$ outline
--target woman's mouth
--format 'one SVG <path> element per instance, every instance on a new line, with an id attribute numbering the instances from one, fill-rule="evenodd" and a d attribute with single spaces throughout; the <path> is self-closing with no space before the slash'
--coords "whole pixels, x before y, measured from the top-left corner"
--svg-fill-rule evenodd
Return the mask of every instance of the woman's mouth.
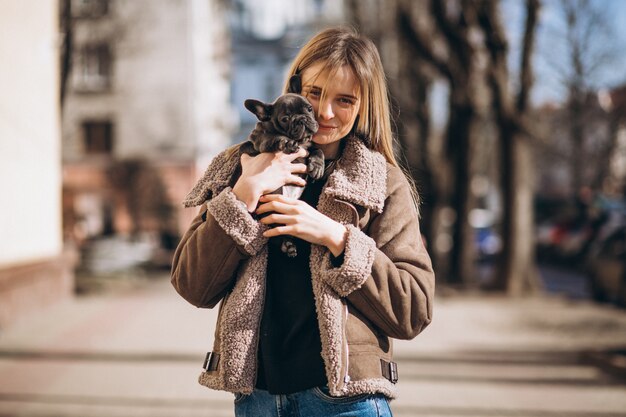
<path id="1" fill-rule="evenodd" d="M 335 126 L 331 126 L 320 124 L 319 125 L 318 132 L 330 132 L 336 129 L 336 127 Z"/>

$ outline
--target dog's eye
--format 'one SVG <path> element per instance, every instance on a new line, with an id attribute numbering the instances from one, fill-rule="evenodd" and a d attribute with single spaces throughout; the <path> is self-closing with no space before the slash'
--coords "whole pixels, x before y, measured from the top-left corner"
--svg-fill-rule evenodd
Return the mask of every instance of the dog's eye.
<path id="1" fill-rule="evenodd" d="M 312 112 L 313 111 L 313 107 L 310 105 L 309 105 L 305 108 L 310 112 Z"/>

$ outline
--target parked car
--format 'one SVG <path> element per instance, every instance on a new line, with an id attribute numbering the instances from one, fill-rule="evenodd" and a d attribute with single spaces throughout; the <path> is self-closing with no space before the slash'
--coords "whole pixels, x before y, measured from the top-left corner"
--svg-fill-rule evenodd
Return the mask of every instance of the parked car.
<path id="1" fill-rule="evenodd" d="M 587 262 L 587 266 L 589 277 L 589 285 L 594 300 L 601 302 L 610 302 L 622 307 L 626 307 L 626 224 L 622 224 L 609 232 L 591 248 Z"/>
<path id="2" fill-rule="evenodd" d="M 583 265 L 590 255 L 593 247 L 597 247 L 598 243 L 606 238 L 608 232 L 614 229 L 616 225 L 625 224 L 626 204 L 623 200 L 613 200 L 599 196 L 592 202 L 587 205 L 572 202 L 568 205 L 562 205 L 556 210 L 552 210 L 549 216 L 539 216 L 536 238 L 537 259 L 541 261 L 554 262 L 570 265 Z"/>
<path id="3" fill-rule="evenodd" d="M 591 247 L 587 259 L 587 267 L 589 279 L 589 288 L 594 299 L 600 302 L 609 302 L 626 307 L 626 204 L 622 201 L 615 201 L 606 205 L 606 220 L 598 232 L 597 237 Z"/>

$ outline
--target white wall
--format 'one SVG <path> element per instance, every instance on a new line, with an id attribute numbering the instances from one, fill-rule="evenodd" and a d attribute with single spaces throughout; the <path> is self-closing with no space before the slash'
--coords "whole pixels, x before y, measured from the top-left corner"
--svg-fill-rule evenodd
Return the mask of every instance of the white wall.
<path id="1" fill-rule="evenodd" d="M 0 0 L 0 106 L 0 266 L 59 255 L 62 249 L 61 224 L 61 173 L 59 109 L 58 100 L 58 17 L 57 1 L 23 0 Z"/>

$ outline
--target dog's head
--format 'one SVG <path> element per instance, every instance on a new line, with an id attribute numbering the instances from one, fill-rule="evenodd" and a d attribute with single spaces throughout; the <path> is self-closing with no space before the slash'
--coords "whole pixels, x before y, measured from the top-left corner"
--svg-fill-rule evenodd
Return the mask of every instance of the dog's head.
<path id="1" fill-rule="evenodd" d="M 253 99 L 246 100 L 244 104 L 246 108 L 256 115 L 259 120 L 263 122 L 270 122 L 275 130 L 279 133 L 289 137 L 293 140 L 304 143 L 309 141 L 318 128 L 318 124 L 315 119 L 314 109 L 307 99 L 297 94 L 291 93 L 282 94 L 274 103 L 269 104 Z"/>

